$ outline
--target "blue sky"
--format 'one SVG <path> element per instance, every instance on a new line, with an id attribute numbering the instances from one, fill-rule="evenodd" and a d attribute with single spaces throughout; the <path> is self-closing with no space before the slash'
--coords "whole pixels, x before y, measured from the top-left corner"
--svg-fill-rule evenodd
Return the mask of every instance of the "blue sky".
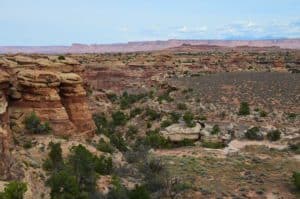
<path id="1" fill-rule="evenodd" d="M 132 41 L 178 39 L 259 39 L 282 38 L 300 38 L 300 0 L 146 0 L 47 0 L 0 0 L 0 45 L 68 45 L 75 43 L 93 44 L 98 43 L 111 43 Z"/>

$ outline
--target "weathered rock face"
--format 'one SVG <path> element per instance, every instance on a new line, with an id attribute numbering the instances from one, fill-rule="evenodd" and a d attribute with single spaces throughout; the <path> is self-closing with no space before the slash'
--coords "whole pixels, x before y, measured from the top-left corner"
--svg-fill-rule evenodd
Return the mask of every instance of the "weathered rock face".
<path id="1" fill-rule="evenodd" d="M 69 135 L 74 134 L 76 129 L 70 120 L 66 111 L 61 102 L 59 94 L 60 77 L 55 73 L 46 71 L 28 70 L 23 70 L 25 71 L 20 71 L 17 77 L 18 84 L 17 86 L 17 90 L 21 95 L 20 99 L 12 101 L 12 104 L 10 108 L 10 115 L 11 121 L 14 125 L 13 127 L 15 131 L 21 131 L 24 129 L 23 122 L 26 116 L 30 114 L 31 112 L 35 112 L 43 121 L 49 121 L 55 135 Z"/>
<path id="2" fill-rule="evenodd" d="M 92 135 L 95 131 L 96 127 L 93 121 L 86 99 L 86 92 L 83 87 L 82 84 L 83 83 L 82 79 L 79 75 L 72 73 L 68 73 L 66 74 L 61 74 L 61 84 L 60 89 L 61 99 L 63 104 L 66 109 L 71 121 L 74 123 L 78 130 L 78 131 L 88 133 L 86 134 Z"/>
<path id="3" fill-rule="evenodd" d="M 10 140 L 11 140 L 9 132 L 8 121 L 8 112 L 7 114 L 8 103 L 6 98 L 6 94 L 8 86 L 9 80 L 9 75 L 5 72 L 0 70 L 0 178 L 6 179 L 8 177 L 9 173 L 9 169 L 11 160 L 11 156 L 9 151 L 10 147 Z"/>

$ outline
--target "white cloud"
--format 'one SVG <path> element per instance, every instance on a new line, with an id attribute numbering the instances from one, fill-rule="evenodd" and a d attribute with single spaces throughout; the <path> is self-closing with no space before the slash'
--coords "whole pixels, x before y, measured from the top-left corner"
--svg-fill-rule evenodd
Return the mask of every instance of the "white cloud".
<path id="1" fill-rule="evenodd" d="M 206 26 L 196 27 L 191 28 L 186 26 L 183 26 L 179 28 L 178 27 L 177 32 L 182 33 L 202 33 L 207 31 L 207 27 Z"/>

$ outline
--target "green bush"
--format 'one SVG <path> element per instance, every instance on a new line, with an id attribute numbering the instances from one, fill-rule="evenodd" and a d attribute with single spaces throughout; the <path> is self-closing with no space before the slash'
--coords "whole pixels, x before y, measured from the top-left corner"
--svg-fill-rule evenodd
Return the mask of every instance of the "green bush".
<path id="1" fill-rule="evenodd" d="M 37 134 L 47 134 L 51 132 L 52 130 L 50 126 L 49 122 L 41 123 L 40 117 L 39 119 L 35 113 L 36 112 L 32 112 L 29 116 L 25 117 L 24 123 L 25 125 L 26 131 L 27 129 L 30 133 Z"/>
<path id="2" fill-rule="evenodd" d="M 295 142 L 297 143 L 289 143 L 289 146 L 290 150 L 291 150 L 297 154 L 300 154 L 300 142 Z"/>
<path id="3" fill-rule="evenodd" d="M 182 110 L 187 110 L 187 108 L 186 104 L 182 103 L 178 103 L 177 105 L 177 109 Z"/>
<path id="4" fill-rule="evenodd" d="M 183 116 L 183 120 L 184 120 L 187 126 L 191 128 L 196 126 L 196 123 L 192 120 L 194 120 L 194 116 L 191 112 L 187 111 Z"/>
<path id="5" fill-rule="evenodd" d="M 112 183 L 110 183 L 114 186 L 113 187 L 107 195 L 107 199 L 129 199 L 128 194 L 128 190 L 121 184 L 121 180 L 117 176 L 113 176 L 112 179 Z"/>
<path id="6" fill-rule="evenodd" d="M 62 198 L 66 198 L 83 199 L 93 198 L 97 195 L 96 190 L 96 183 L 97 173 L 101 175 L 106 175 L 111 173 L 113 168 L 112 163 L 111 157 L 106 157 L 104 156 L 98 157 L 94 155 L 83 146 L 82 145 L 74 146 L 70 149 L 70 154 L 65 162 L 64 159 L 63 161 L 61 148 L 59 143 L 50 143 L 49 146 L 51 149 L 48 155 L 48 157 L 44 163 L 44 168 L 49 168 L 46 170 L 50 171 L 50 176 L 46 183 L 46 185 L 50 187 L 51 191 L 50 194 L 52 199 Z"/>
<path id="7" fill-rule="evenodd" d="M 287 113 L 287 118 L 291 120 L 294 120 L 297 116 L 297 114 L 295 113 Z"/>
<path id="8" fill-rule="evenodd" d="M 156 131 L 151 131 L 147 132 L 147 135 L 144 140 L 144 144 L 147 146 L 149 146 L 156 149 L 163 148 L 169 148 L 170 146 L 170 145 L 169 141 L 162 136 L 160 135 L 159 130 L 154 130 Z"/>
<path id="9" fill-rule="evenodd" d="M 61 56 L 58 56 L 58 60 L 65 60 L 65 57 L 63 55 L 59 55 Z"/>
<path id="10" fill-rule="evenodd" d="M 158 96 L 158 100 L 160 104 L 162 101 L 170 102 L 174 101 L 174 99 L 170 97 L 169 93 L 170 95 L 170 91 L 167 91 L 162 94 Z"/>
<path id="11" fill-rule="evenodd" d="M 160 114 L 155 111 L 155 110 L 148 108 L 146 109 L 146 113 L 145 113 L 148 118 L 152 121 L 153 121 L 160 118 Z"/>
<path id="12" fill-rule="evenodd" d="M 250 140 L 263 140 L 263 136 L 260 132 L 260 129 L 258 127 L 254 127 L 252 128 L 247 130 L 246 134 L 245 132 L 245 137 Z"/>
<path id="13" fill-rule="evenodd" d="M 178 123 L 179 120 L 181 116 L 180 114 L 175 112 L 171 112 L 170 115 L 170 119 L 171 119 L 173 123 Z"/>
<path id="14" fill-rule="evenodd" d="M 118 100 L 118 96 L 116 94 L 112 93 L 107 93 L 106 95 L 109 100 L 113 103 L 117 101 Z"/>
<path id="15" fill-rule="evenodd" d="M 267 135 L 268 140 L 272 141 L 276 141 L 280 139 L 281 137 L 281 132 L 278 130 L 275 130 L 268 132 Z"/>
<path id="16" fill-rule="evenodd" d="M 151 197 L 150 198 L 150 193 L 148 191 L 145 186 L 136 186 L 135 189 L 131 190 L 128 195 L 129 195 L 129 199 L 150 199 Z"/>
<path id="17" fill-rule="evenodd" d="M 98 143 L 96 147 L 97 149 L 103 152 L 109 153 L 113 153 L 114 152 L 114 148 L 112 147 L 110 143 L 105 142 L 103 138 L 101 138 Z"/>
<path id="18" fill-rule="evenodd" d="M 113 166 L 112 162 L 112 158 L 110 157 L 101 156 L 100 158 L 95 157 L 95 171 L 100 174 L 103 175 L 108 175 L 112 173 Z"/>
<path id="19" fill-rule="evenodd" d="M 217 142 L 203 141 L 202 144 L 202 146 L 206 148 L 219 149 L 224 148 L 226 145 L 225 144 L 221 142 Z"/>
<path id="20" fill-rule="evenodd" d="M 5 184 L 4 192 L 0 192 L 0 198 L 3 199 L 23 199 L 24 197 L 24 195 L 27 190 L 27 185 L 24 183 L 16 181 L 13 181 L 6 185 Z"/>
<path id="21" fill-rule="evenodd" d="M 128 130 L 126 134 L 126 136 L 130 138 L 134 138 L 134 136 L 138 133 L 138 129 L 134 126 L 130 125 L 128 128 Z"/>
<path id="22" fill-rule="evenodd" d="M 300 189 L 300 172 L 294 172 L 292 178 L 293 176 L 293 181 L 295 186 L 299 191 Z"/>
<path id="23" fill-rule="evenodd" d="M 143 110 L 140 108 L 135 108 L 131 110 L 130 113 L 130 118 L 133 118 L 138 115 L 142 113 Z"/>
<path id="24" fill-rule="evenodd" d="M 195 145 L 193 140 L 186 139 L 182 139 L 184 140 L 174 143 L 172 143 L 172 148 L 179 147 L 194 146 Z"/>
<path id="25" fill-rule="evenodd" d="M 243 116 L 248 115 L 250 114 L 250 110 L 249 105 L 247 102 L 241 102 L 238 114 L 239 115 Z"/>
<path id="26" fill-rule="evenodd" d="M 261 118 L 262 117 L 266 117 L 267 116 L 267 112 L 266 112 L 262 110 L 259 112 Z"/>
<path id="27" fill-rule="evenodd" d="M 125 140 L 119 135 L 111 134 L 110 136 L 110 140 L 112 144 L 113 145 L 118 149 L 123 152 L 128 150 L 127 144 Z"/>
<path id="28" fill-rule="evenodd" d="M 126 124 L 128 120 L 128 119 L 127 115 L 120 111 L 119 111 L 112 113 L 113 124 L 116 126 L 122 126 Z"/>
<path id="29" fill-rule="evenodd" d="M 64 170 L 61 171 L 55 172 L 51 175 L 51 177 L 47 180 L 46 184 L 50 187 L 51 191 L 50 193 L 51 199 L 59 199 L 57 198 L 65 199 L 69 198 L 80 199 L 87 199 L 86 193 L 80 191 L 80 187 L 77 181 L 75 176 Z"/>
<path id="30" fill-rule="evenodd" d="M 120 108 L 122 109 L 126 109 L 130 107 L 130 105 L 131 105 L 145 98 L 146 96 L 147 98 L 147 94 L 140 94 L 134 95 L 136 94 L 129 94 L 126 92 L 124 92 L 120 99 Z"/>
<path id="31" fill-rule="evenodd" d="M 173 122 L 169 120 L 166 120 L 162 121 L 160 125 L 162 127 L 160 128 L 165 128 L 171 125 L 172 125 Z"/>
<path id="32" fill-rule="evenodd" d="M 211 133 L 212 135 L 216 135 L 220 133 L 220 129 L 218 125 L 214 125 L 212 130 Z"/>
<path id="33" fill-rule="evenodd" d="M 44 169 L 49 171 L 55 170 L 59 170 L 63 168 L 64 166 L 64 162 L 62 156 L 62 152 L 61 145 L 60 143 L 56 143 L 50 142 L 48 147 L 50 148 L 50 152 L 48 154 L 48 160 L 47 158 L 43 165 Z"/>
<path id="34" fill-rule="evenodd" d="M 104 114 L 95 114 L 94 116 L 93 114 L 93 119 L 97 128 L 98 133 L 103 133 L 108 126 L 108 122 Z"/>

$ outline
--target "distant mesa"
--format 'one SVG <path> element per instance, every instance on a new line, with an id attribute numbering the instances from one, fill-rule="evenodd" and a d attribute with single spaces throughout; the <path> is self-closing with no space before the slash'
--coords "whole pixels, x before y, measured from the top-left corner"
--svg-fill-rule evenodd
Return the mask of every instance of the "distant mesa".
<path id="1" fill-rule="evenodd" d="M 183 46 L 187 47 L 194 45 L 200 45 L 207 48 L 212 47 L 214 48 L 218 46 L 227 47 L 268 47 L 272 47 L 288 49 L 300 49 L 300 39 L 285 39 L 263 40 L 176 40 L 172 40 L 160 41 L 141 41 L 124 43 L 108 44 L 94 44 L 90 45 L 75 43 L 70 46 L 0 46 L 0 54 L 9 53 L 42 53 L 53 54 L 76 53 L 103 53 L 126 52 L 152 51 L 161 50 Z"/>

